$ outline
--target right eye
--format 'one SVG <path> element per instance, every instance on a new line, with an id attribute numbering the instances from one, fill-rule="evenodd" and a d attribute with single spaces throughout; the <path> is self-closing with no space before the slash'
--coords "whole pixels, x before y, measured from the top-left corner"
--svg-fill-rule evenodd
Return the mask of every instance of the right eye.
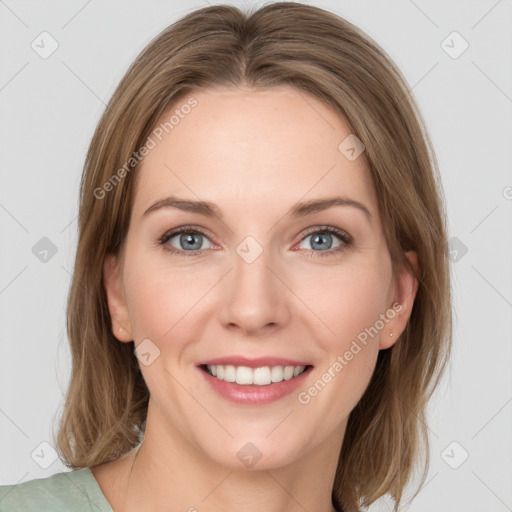
<path id="1" fill-rule="evenodd" d="M 181 254 L 187 256 L 193 256 L 199 254 L 205 249 L 211 248 L 211 245 L 203 248 L 203 242 L 206 240 L 212 243 L 204 232 L 196 228 L 184 227 L 186 228 L 179 228 L 165 233 L 159 240 L 159 244 L 163 246 L 164 250 L 174 253 Z M 174 239 L 176 246 L 171 243 Z"/>

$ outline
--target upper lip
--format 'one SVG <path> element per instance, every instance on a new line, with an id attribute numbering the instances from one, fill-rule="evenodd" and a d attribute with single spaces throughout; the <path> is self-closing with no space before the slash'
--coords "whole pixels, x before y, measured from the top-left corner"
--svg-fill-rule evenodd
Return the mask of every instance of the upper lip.
<path id="1" fill-rule="evenodd" d="M 310 363 L 285 358 L 275 357 L 269 357 L 249 358 L 242 356 L 226 356 L 207 360 L 198 363 L 198 366 L 207 365 L 224 365 L 243 366 L 253 368 L 263 367 L 268 366 L 268 367 L 279 366 L 308 366 Z"/>

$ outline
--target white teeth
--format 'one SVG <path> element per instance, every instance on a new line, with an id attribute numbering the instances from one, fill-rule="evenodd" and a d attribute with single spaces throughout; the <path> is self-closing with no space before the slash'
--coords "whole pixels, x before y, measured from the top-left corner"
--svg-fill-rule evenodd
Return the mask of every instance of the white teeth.
<path id="1" fill-rule="evenodd" d="M 235 374 L 236 370 L 234 366 L 232 365 L 227 365 L 225 366 L 224 379 L 227 382 L 235 382 L 236 376 Z"/>
<path id="2" fill-rule="evenodd" d="M 271 368 L 271 378 L 272 382 L 281 382 L 283 379 L 283 368 L 280 366 L 276 366 Z"/>
<path id="3" fill-rule="evenodd" d="M 288 366 L 284 367 L 282 366 L 250 368 L 243 366 L 236 367 L 232 365 L 207 365 L 207 371 L 212 375 L 220 380 L 228 382 L 235 382 L 241 385 L 257 385 L 262 386 L 280 382 L 284 380 L 289 380 L 302 374 L 305 370 L 305 366 L 296 366 L 298 367 Z"/>
<path id="4" fill-rule="evenodd" d="M 293 372 L 293 376 L 296 377 L 300 374 L 302 370 L 301 371 L 301 367 L 295 367 Z"/>
<path id="5" fill-rule="evenodd" d="M 237 367 L 236 372 L 236 380 L 237 384 L 249 385 L 253 384 L 254 380 L 253 372 L 250 368 L 240 366 L 242 367 Z"/>
<path id="6" fill-rule="evenodd" d="M 294 373 L 294 367 L 290 366 L 286 366 L 284 370 L 284 376 L 283 374 L 284 380 L 289 380 L 293 377 Z"/>
<path id="7" fill-rule="evenodd" d="M 267 385 L 272 383 L 271 374 L 271 369 L 268 367 L 263 367 L 259 368 L 255 368 L 254 371 L 254 375 L 253 382 L 258 383 L 258 385 Z"/>

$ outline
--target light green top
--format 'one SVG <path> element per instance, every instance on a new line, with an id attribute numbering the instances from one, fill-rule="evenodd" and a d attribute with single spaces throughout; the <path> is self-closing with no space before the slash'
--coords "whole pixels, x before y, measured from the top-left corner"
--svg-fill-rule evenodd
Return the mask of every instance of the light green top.
<path id="1" fill-rule="evenodd" d="M 36 479 L 18 484 L 0 486 L 0 512 L 29 512 L 33 511 L 42 512 L 114 512 L 89 468 L 83 468 L 76 470 L 58 473 L 49 477 Z"/>

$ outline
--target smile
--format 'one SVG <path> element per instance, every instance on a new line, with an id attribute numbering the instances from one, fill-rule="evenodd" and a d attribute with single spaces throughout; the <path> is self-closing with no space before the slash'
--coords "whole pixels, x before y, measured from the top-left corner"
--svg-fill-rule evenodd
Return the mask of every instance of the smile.
<path id="1" fill-rule="evenodd" d="M 203 369 L 212 376 L 219 380 L 240 385 L 248 385 L 265 386 L 284 381 L 290 380 L 299 376 L 306 370 L 307 366 L 265 366 L 253 368 L 245 366 L 223 365 L 203 365 Z"/>
<path id="2" fill-rule="evenodd" d="M 293 394 L 299 387 L 304 385 L 313 369 L 313 365 L 279 365 L 276 361 L 267 366 L 262 366 L 261 363 L 255 364 L 253 360 L 253 367 L 233 364 L 202 364 L 197 366 L 198 370 L 205 380 L 209 388 L 222 398 L 238 405 L 260 406 L 277 401 Z"/>

